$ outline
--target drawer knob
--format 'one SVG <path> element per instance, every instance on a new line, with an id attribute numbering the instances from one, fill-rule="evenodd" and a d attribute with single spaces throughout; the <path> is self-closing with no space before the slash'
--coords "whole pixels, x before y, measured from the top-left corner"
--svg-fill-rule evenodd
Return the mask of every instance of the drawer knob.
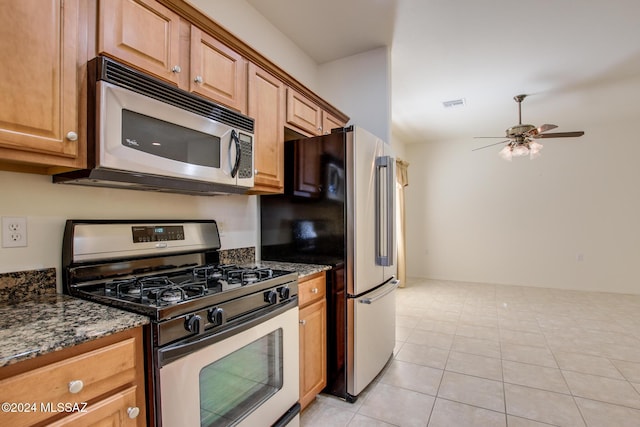
<path id="1" fill-rule="evenodd" d="M 181 67 L 178 65 L 176 65 L 172 67 L 171 71 L 176 74 L 181 72 Z"/>
<path id="2" fill-rule="evenodd" d="M 82 390 L 84 386 L 83 381 L 79 380 L 74 380 L 68 383 L 68 389 L 70 393 L 74 394 L 78 393 Z"/>
<path id="3" fill-rule="evenodd" d="M 127 409 L 127 414 L 130 419 L 134 419 L 137 418 L 140 412 L 140 409 L 137 407 L 130 407 L 128 408 Z"/>
<path id="4" fill-rule="evenodd" d="M 311 293 L 316 294 L 319 292 L 318 288 L 312 288 L 311 291 Z"/>
<path id="5" fill-rule="evenodd" d="M 202 84 L 203 83 L 203 79 L 201 75 L 200 77 L 199 75 L 194 78 L 194 82 L 198 84 Z"/>
<path id="6" fill-rule="evenodd" d="M 306 325 L 306 320 L 302 319 L 304 320 L 299 320 L 299 322 L 302 326 Z"/>
<path id="7" fill-rule="evenodd" d="M 75 132 L 71 131 L 66 134 L 66 139 L 73 142 L 73 141 L 77 141 L 78 137 L 78 134 Z"/>

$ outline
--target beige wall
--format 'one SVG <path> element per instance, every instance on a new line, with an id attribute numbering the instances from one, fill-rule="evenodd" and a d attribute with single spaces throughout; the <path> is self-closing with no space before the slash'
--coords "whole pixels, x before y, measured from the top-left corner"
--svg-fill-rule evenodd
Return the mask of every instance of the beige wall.
<path id="1" fill-rule="evenodd" d="M 324 64 L 319 67 L 320 86 L 323 90 L 323 96 L 332 100 L 338 108 L 350 115 L 350 122 L 366 129 L 386 142 L 391 142 L 391 132 L 390 128 L 391 120 L 390 100 L 391 94 L 390 50 L 383 47 Z"/>
<path id="2" fill-rule="evenodd" d="M 583 138 L 545 140 L 541 158 L 534 160 L 518 158 L 508 163 L 498 157 L 499 147 L 471 152 L 478 144 L 473 139 L 407 146 L 410 184 L 407 189 L 408 253 L 408 275 L 413 276 L 442 279 L 640 294 L 638 263 L 640 259 L 640 198 L 638 188 L 640 181 L 640 144 L 628 131 L 629 122 L 604 125 L 587 123 Z"/>

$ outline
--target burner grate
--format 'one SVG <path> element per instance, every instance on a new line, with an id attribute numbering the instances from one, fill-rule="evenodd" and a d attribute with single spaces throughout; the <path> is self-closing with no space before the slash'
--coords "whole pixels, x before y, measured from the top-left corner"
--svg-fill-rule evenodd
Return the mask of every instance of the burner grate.
<path id="1" fill-rule="evenodd" d="M 130 300 L 145 304 L 154 304 L 157 306 L 176 303 L 203 296 L 207 293 L 207 288 L 206 282 L 189 280 L 178 283 L 172 280 L 167 276 L 150 276 L 141 278 L 134 277 L 125 279 L 114 280 L 105 284 L 105 294 L 111 296 L 122 299 Z"/>

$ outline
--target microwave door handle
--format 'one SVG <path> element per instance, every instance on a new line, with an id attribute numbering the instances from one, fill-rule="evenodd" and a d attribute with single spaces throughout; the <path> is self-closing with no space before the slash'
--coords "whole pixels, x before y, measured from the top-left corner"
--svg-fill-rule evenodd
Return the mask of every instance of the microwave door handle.
<path id="1" fill-rule="evenodd" d="M 241 149 L 240 145 L 239 138 L 235 130 L 231 130 L 231 142 L 235 143 L 236 157 L 234 165 L 231 171 L 231 178 L 235 178 L 238 172 L 240 164 L 241 158 Z M 231 143 L 228 150 L 231 152 Z"/>

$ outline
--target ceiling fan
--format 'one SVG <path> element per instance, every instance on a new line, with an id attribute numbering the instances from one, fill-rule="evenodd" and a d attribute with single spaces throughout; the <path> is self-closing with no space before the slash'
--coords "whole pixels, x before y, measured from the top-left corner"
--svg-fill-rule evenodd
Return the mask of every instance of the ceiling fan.
<path id="1" fill-rule="evenodd" d="M 543 145 L 537 142 L 535 139 L 573 137 L 578 137 L 584 135 L 583 131 L 566 132 L 546 133 L 550 130 L 557 128 L 559 126 L 552 124 L 544 124 L 538 127 L 530 124 L 522 124 L 521 113 L 521 103 L 528 95 L 523 94 L 514 96 L 514 100 L 518 103 L 518 116 L 519 120 L 518 124 L 511 127 L 506 130 L 506 140 L 473 149 L 474 151 L 486 148 L 507 142 L 507 145 L 498 153 L 502 158 L 510 161 L 513 156 L 522 156 L 529 155 L 532 160 L 539 156 Z M 505 138 L 503 137 L 474 137 L 477 138 Z"/>

